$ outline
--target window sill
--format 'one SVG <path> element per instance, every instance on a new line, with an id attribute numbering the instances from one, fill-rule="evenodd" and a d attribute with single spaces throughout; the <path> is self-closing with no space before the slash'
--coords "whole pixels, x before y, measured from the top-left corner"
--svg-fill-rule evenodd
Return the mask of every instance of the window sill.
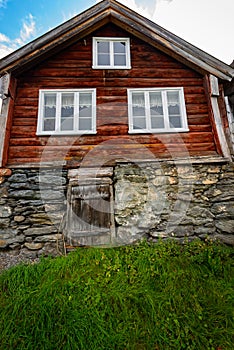
<path id="1" fill-rule="evenodd" d="M 92 69 L 108 70 L 127 70 L 131 69 L 131 66 L 94 66 L 93 64 Z"/>
<path id="2" fill-rule="evenodd" d="M 169 130 L 129 130 L 128 133 L 131 134 L 160 134 L 164 133 L 162 134 L 171 133 L 182 133 L 189 132 L 189 129 L 171 129 Z"/>
<path id="3" fill-rule="evenodd" d="M 88 131 L 76 132 L 72 131 L 74 132 L 37 132 L 36 135 L 39 136 L 74 136 L 81 135 L 79 136 L 88 135 L 94 135 L 98 133 L 95 131 Z"/>

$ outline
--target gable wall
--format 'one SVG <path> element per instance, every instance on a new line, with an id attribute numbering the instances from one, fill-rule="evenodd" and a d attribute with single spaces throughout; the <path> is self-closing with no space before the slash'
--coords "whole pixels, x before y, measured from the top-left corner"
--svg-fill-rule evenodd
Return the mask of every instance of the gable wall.
<path id="1" fill-rule="evenodd" d="M 10 141 L 8 165 L 19 164 L 29 162 L 39 162 L 43 151 L 49 139 L 48 137 L 36 137 L 39 89 L 72 88 L 97 88 L 97 135 L 68 137 L 51 137 L 47 147 L 46 160 L 59 160 L 65 156 L 71 167 L 81 161 L 85 154 L 93 149 L 95 145 L 102 143 L 102 147 L 92 153 L 92 163 L 95 157 L 99 160 L 109 153 L 110 145 L 102 142 L 111 140 L 111 145 L 113 153 L 113 158 L 123 156 L 136 155 L 141 153 L 144 158 L 149 154 L 147 150 L 145 156 L 142 150 L 147 146 L 153 157 L 168 157 L 173 151 L 184 156 L 189 151 L 190 155 L 215 155 L 216 149 L 208 112 L 208 106 L 203 86 L 203 76 L 150 46 L 135 37 L 131 36 L 131 60 L 132 70 L 92 70 L 92 36 L 130 36 L 119 28 L 109 24 L 98 31 L 93 35 L 79 41 L 75 44 L 43 62 L 23 76 L 18 77 L 18 85 Z M 186 106 L 190 132 L 177 134 L 160 134 L 156 135 L 150 134 L 128 135 L 127 101 L 127 88 L 152 87 L 179 87 L 184 86 Z"/>

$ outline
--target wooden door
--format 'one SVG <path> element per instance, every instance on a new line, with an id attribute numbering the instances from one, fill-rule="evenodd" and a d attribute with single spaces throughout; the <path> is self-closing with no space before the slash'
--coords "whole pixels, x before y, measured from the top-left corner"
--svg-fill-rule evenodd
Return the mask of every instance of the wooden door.
<path id="1" fill-rule="evenodd" d="M 67 229 L 66 235 L 68 244 L 75 246 L 85 245 L 94 246 L 108 245 L 112 243 L 114 234 L 113 209 L 112 210 L 113 203 L 112 188 L 109 183 L 84 183 L 77 185 L 71 185 L 69 189 L 68 202 Z"/>

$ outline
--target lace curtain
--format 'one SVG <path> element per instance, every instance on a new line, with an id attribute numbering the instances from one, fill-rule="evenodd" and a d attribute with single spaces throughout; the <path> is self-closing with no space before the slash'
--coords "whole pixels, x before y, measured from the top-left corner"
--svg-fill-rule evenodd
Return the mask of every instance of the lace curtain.
<path id="1" fill-rule="evenodd" d="M 44 103 L 45 107 L 50 107 L 48 108 L 56 107 L 56 94 L 45 94 L 44 99 Z"/>
<path id="2" fill-rule="evenodd" d="M 179 105 L 179 95 L 178 91 L 169 91 L 168 93 L 167 91 L 167 96 L 168 106 L 175 106 Z"/>

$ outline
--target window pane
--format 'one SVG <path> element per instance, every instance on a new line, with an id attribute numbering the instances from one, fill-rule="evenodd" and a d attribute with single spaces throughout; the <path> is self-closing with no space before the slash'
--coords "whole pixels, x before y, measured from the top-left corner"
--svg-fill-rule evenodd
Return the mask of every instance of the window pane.
<path id="1" fill-rule="evenodd" d="M 163 116 L 163 112 L 162 99 L 161 92 L 151 92 L 149 93 L 150 105 L 150 112 L 151 116 L 154 115 L 159 115 Z"/>
<path id="2" fill-rule="evenodd" d="M 175 106 L 170 105 L 169 107 L 168 105 L 168 112 L 170 116 L 173 116 L 180 115 L 180 107 L 179 105 L 175 105 Z"/>
<path id="3" fill-rule="evenodd" d="M 142 118 L 133 118 L 133 129 L 146 129 L 146 120 L 143 116 Z"/>
<path id="4" fill-rule="evenodd" d="M 179 91 L 167 91 L 167 98 L 169 106 L 171 104 L 179 104 Z"/>
<path id="5" fill-rule="evenodd" d="M 164 126 L 164 121 L 163 117 L 151 117 L 151 128 L 156 129 L 162 129 L 166 126 Z"/>
<path id="6" fill-rule="evenodd" d="M 79 98 L 79 116 L 82 117 L 92 117 L 92 94 L 90 93 L 80 93 Z"/>
<path id="7" fill-rule="evenodd" d="M 141 116 L 145 116 L 145 108 L 143 107 L 139 107 L 135 106 L 137 107 L 133 107 L 132 112 L 133 110 L 133 115 L 134 117 Z"/>
<path id="8" fill-rule="evenodd" d="M 85 119 L 80 119 L 79 122 L 79 130 L 92 130 L 92 119 L 90 118 L 83 118 Z"/>
<path id="9" fill-rule="evenodd" d="M 126 43 L 124 42 L 114 42 L 114 53 L 125 53 L 126 51 Z"/>
<path id="10" fill-rule="evenodd" d="M 140 93 L 133 93 L 132 96 L 132 110 L 133 116 L 145 116 L 145 97 L 144 93 L 138 92 Z"/>
<path id="11" fill-rule="evenodd" d="M 63 93 L 62 96 L 62 103 L 61 114 L 61 118 L 69 117 L 73 117 L 74 113 L 74 94 L 72 93 Z"/>
<path id="12" fill-rule="evenodd" d="M 180 116 L 181 112 L 180 111 L 179 91 L 169 91 L 167 92 L 168 110 L 169 116 Z"/>
<path id="13" fill-rule="evenodd" d="M 170 125 L 170 127 L 175 128 L 181 128 L 182 126 L 181 120 L 180 116 L 172 116 L 174 117 L 169 117 Z"/>
<path id="14" fill-rule="evenodd" d="M 111 65 L 110 64 L 110 55 L 108 54 L 98 54 L 98 65 L 107 66 Z"/>
<path id="15" fill-rule="evenodd" d="M 79 100 L 80 106 L 88 106 L 92 105 L 92 94 L 90 93 L 80 93 L 79 96 Z"/>
<path id="16" fill-rule="evenodd" d="M 55 118 L 56 112 L 56 94 L 45 94 L 44 97 L 44 118 Z"/>
<path id="17" fill-rule="evenodd" d="M 124 55 L 114 55 L 114 65 L 117 66 L 126 66 L 126 56 Z"/>
<path id="18" fill-rule="evenodd" d="M 55 119 L 44 119 L 43 131 L 54 131 L 55 129 Z"/>
<path id="19" fill-rule="evenodd" d="M 144 93 L 140 92 L 138 93 L 137 91 L 136 93 L 132 93 L 132 104 L 135 106 L 141 106 L 141 107 L 143 106 L 144 108 L 145 104 L 145 98 Z"/>
<path id="20" fill-rule="evenodd" d="M 73 118 L 62 118 L 61 121 L 61 130 L 64 131 L 72 131 L 74 129 L 73 124 Z"/>
<path id="21" fill-rule="evenodd" d="M 85 107 L 87 106 L 81 107 L 80 105 L 79 112 L 79 116 L 82 117 L 91 117 L 92 115 L 92 108 L 90 107 Z"/>
<path id="22" fill-rule="evenodd" d="M 109 53 L 110 51 L 110 43 L 107 41 L 100 41 L 98 42 L 97 43 L 97 48 L 98 54 L 101 53 Z"/>

